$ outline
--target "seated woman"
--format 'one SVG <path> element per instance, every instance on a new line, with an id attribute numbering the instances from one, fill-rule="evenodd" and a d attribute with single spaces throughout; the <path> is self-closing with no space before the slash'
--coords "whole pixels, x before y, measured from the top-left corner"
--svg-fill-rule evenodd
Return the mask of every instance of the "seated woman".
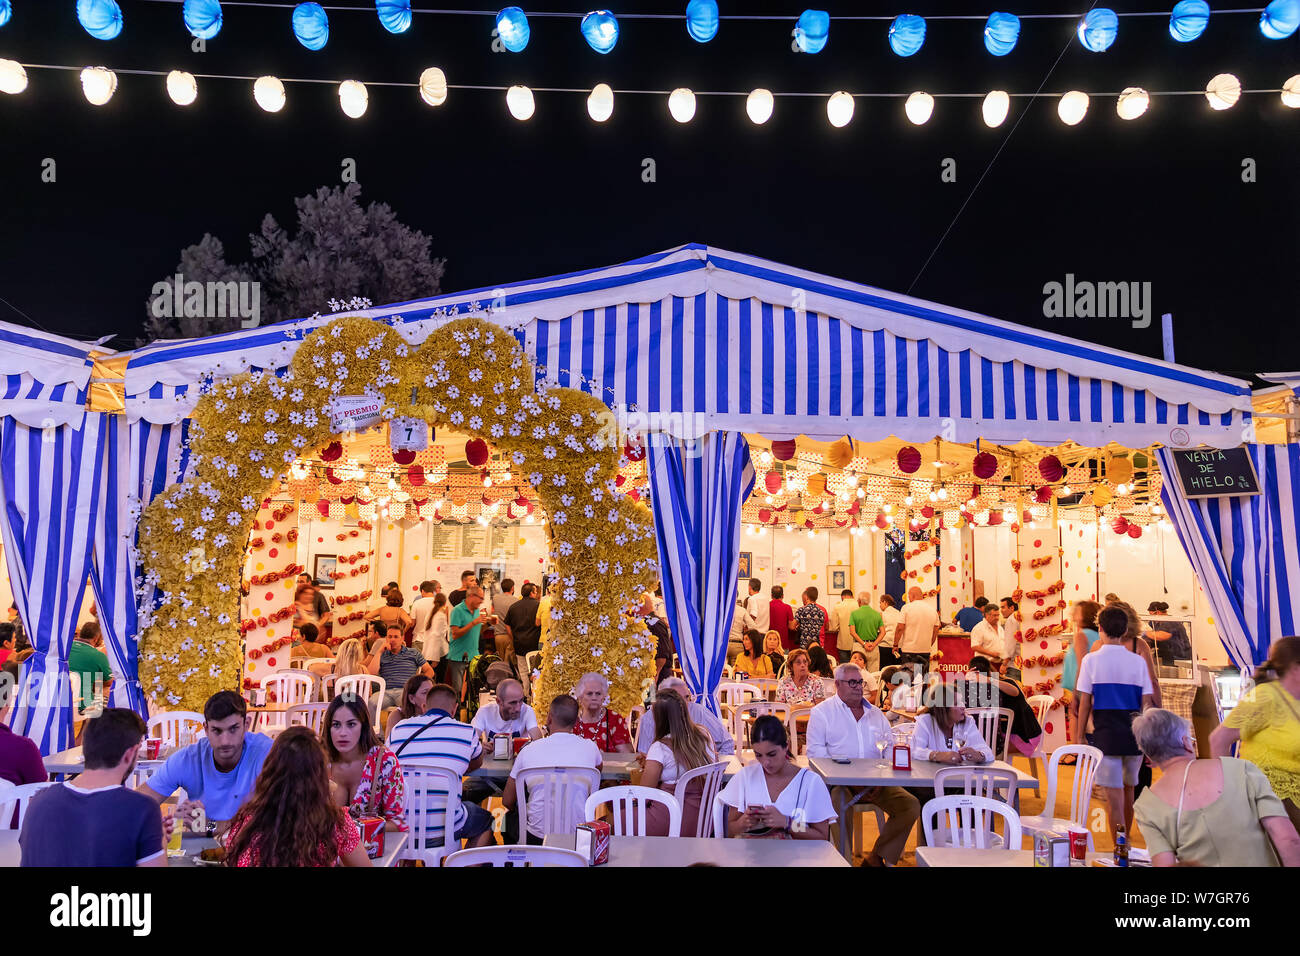
<path id="1" fill-rule="evenodd" d="M 729 807 L 726 820 L 727 836 L 747 838 L 825 840 L 829 833 L 829 822 L 837 817 L 827 788 L 821 777 L 805 768 L 800 768 L 791 760 L 786 728 L 783 722 L 773 715 L 762 715 L 754 721 L 751 736 L 755 758 L 730 780 L 719 794 L 719 799 Z"/>
<path id="2" fill-rule="evenodd" d="M 1010 745 L 1024 757 L 1035 756 L 1043 731 L 1023 685 L 1007 675 L 1008 665 L 1003 662 L 1001 675 L 990 673 L 991 665 L 987 659 L 973 658 L 969 667 L 988 682 L 990 693 L 980 701 L 980 706 L 991 706 L 1002 707 L 1012 710 Z M 999 741 L 990 741 L 990 746 L 996 746 Z"/>
<path id="3" fill-rule="evenodd" d="M 384 605 L 367 613 L 365 617 L 366 622 L 378 620 L 388 628 L 398 627 L 403 634 L 413 625 L 414 621 L 404 609 L 401 590 L 396 587 L 391 587 L 387 592 Z"/>
<path id="4" fill-rule="evenodd" d="M 827 654 L 823 647 L 817 643 L 807 648 L 810 660 L 810 672 L 820 678 L 833 679 L 833 667 Z"/>
<path id="5" fill-rule="evenodd" d="M 994 760 L 993 752 L 985 741 L 976 722 L 966 715 L 964 706 L 957 704 L 953 706 L 932 706 L 917 718 L 911 742 L 912 755 L 914 759 L 958 765 L 987 763 Z"/>
<path id="6" fill-rule="evenodd" d="M 227 835 L 225 865 L 237 867 L 271 866 L 286 867 L 371 866 L 356 821 L 332 800 L 325 755 L 315 735 L 307 727 L 293 726 L 279 734 L 264 761 L 252 793 L 236 813 Z"/>
<path id="7" fill-rule="evenodd" d="M 427 696 L 434 683 L 433 679 L 426 675 L 417 673 L 409 678 L 403 688 L 398 707 L 389 713 L 387 730 L 390 734 L 392 727 L 405 718 L 424 716 L 427 708 Z"/>
<path id="8" fill-rule="evenodd" d="M 672 691 L 663 691 L 656 697 L 653 707 L 656 738 L 647 751 L 641 785 L 673 793 L 681 775 L 710 763 L 716 759 L 714 745 L 709 735 L 690 718 L 686 701 Z M 692 835 L 696 832 L 701 805 L 703 787 L 700 779 L 698 787 L 693 785 L 687 793 L 682 808 L 681 833 Z M 649 803 L 647 810 L 646 836 L 677 836 L 670 832 L 667 808 L 663 804 Z"/>
<path id="9" fill-rule="evenodd" d="M 785 663 L 785 658 L 783 653 L 779 634 L 774 630 L 769 630 L 763 638 L 763 652 L 770 660 L 773 675 L 779 675 Z"/>
<path id="10" fill-rule="evenodd" d="M 742 648 L 733 665 L 733 673 L 742 674 L 748 677 L 772 677 L 774 673 L 769 657 L 764 653 L 755 649 L 755 631 L 745 631 L 742 636 Z"/>
<path id="11" fill-rule="evenodd" d="M 788 676 L 783 679 L 778 686 L 777 701 L 787 703 L 819 703 L 825 696 L 825 689 L 821 678 L 810 673 L 810 653 L 798 647 L 791 651 L 787 659 Z"/>
<path id="12" fill-rule="evenodd" d="M 579 714 L 572 733 L 592 741 L 603 752 L 631 753 L 633 749 L 626 719 L 607 707 L 609 684 L 606 678 L 597 673 L 589 672 L 580 678 L 575 689 L 575 695 L 579 703 Z"/>
<path id="13" fill-rule="evenodd" d="M 1152 707 L 1133 720 L 1132 731 L 1142 753 L 1162 771 L 1158 779 L 1140 795 L 1134 805 L 1134 815 L 1144 837 L 1153 866 L 1194 865 L 1244 867 L 1300 866 L 1300 836 L 1261 770 L 1247 761 L 1230 757 L 1198 759 L 1196 739 L 1184 719 L 1169 711 Z"/>
<path id="14" fill-rule="evenodd" d="M 321 736 L 329 761 L 328 771 L 339 805 L 346 807 L 357 818 L 375 816 L 384 817 L 386 830 L 407 830 L 404 814 L 404 785 L 396 755 L 382 744 L 373 729 L 365 700 L 359 696 L 341 695 L 334 698 L 325 714 Z"/>

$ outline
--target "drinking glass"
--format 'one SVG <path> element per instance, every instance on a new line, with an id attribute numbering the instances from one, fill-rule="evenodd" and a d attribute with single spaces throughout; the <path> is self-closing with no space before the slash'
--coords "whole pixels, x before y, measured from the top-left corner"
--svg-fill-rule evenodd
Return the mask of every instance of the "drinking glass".
<path id="1" fill-rule="evenodd" d="M 875 744 L 879 757 L 881 758 L 879 762 L 881 767 L 887 766 L 887 762 L 883 760 L 884 754 L 890 743 L 889 739 L 882 735 L 875 738 Z"/>

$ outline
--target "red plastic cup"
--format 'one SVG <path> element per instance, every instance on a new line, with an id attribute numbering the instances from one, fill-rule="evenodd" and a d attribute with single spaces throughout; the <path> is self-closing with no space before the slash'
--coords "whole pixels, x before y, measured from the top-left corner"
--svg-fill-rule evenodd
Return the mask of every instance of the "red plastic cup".
<path id="1" fill-rule="evenodd" d="M 1086 863 L 1088 832 L 1084 827 L 1073 825 L 1067 828 L 1070 840 L 1070 853 L 1072 862 Z"/>
<path id="2" fill-rule="evenodd" d="M 162 742 L 162 738 L 146 738 L 146 759 L 155 760 L 159 759 Z"/>
<path id="3" fill-rule="evenodd" d="M 513 753 L 517 756 L 524 745 L 529 742 L 529 737 L 518 737 L 513 739 L 512 744 Z"/>

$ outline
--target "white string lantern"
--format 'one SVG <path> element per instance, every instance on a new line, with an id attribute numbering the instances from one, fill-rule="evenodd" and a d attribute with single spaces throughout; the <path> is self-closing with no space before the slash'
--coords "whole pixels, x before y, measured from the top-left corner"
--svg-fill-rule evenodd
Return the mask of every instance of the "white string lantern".
<path id="1" fill-rule="evenodd" d="M 1144 114 L 1148 108 L 1150 99 L 1149 95 L 1145 89 L 1130 86 L 1122 91 L 1117 101 L 1116 109 L 1120 118 L 1126 120 L 1133 120 Z"/>
<path id="2" fill-rule="evenodd" d="M 746 99 L 746 111 L 751 121 L 758 126 L 767 122 L 772 116 L 774 107 L 774 97 L 770 90 L 763 88 L 756 88 L 749 93 Z"/>
<path id="3" fill-rule="evenodd" d="M 167 75 L 166 82 L 166 88 L 169 96 L 174 103 L 179 106 L 188 106 L 194 103 L 197 97 L 197 84 L 193 74 L 184 71 L 174 70 Z"/>
<path id="4" fill-rule="evenodd" d="M 587 101 L 588 113 L 593 120 L 599 123 L 603 123 L 611 117 L 614 106 L 614 94 L 609 84 L 601 83 L 594 87 Z"/>
<path id="5" fill-rule="evenodd" d="M 117 86 L 117 78 L 115 72 L 103 67 L 86 67 L 81 73 L 81 81 L 85 97 L 92 105 L 101 106 L 107 104 L 114 94 Z"/>
<path id="6" fill-rule="evenodd" d="M 368 92 L 364 84 L 355 80 L 345 80 L 338 86 L 338 93 L 342 110 L 344 114 L 353 119 L 360 118 L 366 111 L 368 104 Z"/>
<path id="7" fill-rule="evenodd" d="M 1082 91 L 1072 90 L 1063 95 L 1058 103 L 1058 116 L 1067 125 L 1073 126 L 1081 122 L 1087 111 L 1089 104 L 1089 96 Z"/>
<path id="8" fill-rule="evenodd" d="M 25 90 L 28 84 L 28 78 L 24 67 L 16 61 L 7 59 L 0 59 L 0 92 L 13 95 L 19 94 Z"/>
<path id="9" fill-rule="evenodd" d="M 1290 108 L 1300 108 L 1300 73 L 1289 78 L 1283 85 L 1281 95 L 1281 99 L 1284 105 Z"/>
<path id="10" fill-rule="evenodd" d="M 695 114 L 695 97 L 693 92 L 686 88 L 677 88 L 670 93 L 668 105 L 670 113 L 676 122 L 684 124 L 690 122 Z"/>
<path id="11" fill-rule="evenodd" d="M 837 128 L 842 128 L 851 121 L 854 111 L 854 99 L 847 91 L 838 91 L 827 100 L 827 116 L 831 125 Z"/>
<path id="12" fill-rule="evenodd" d="M 1006 91 L 998 90 L 992 90 L 984 97 L 982 108 L 983 120 L 988 127 L 995 128 L 1001 125 L 1005 120 L 1009 112 L 1010 97 Z"/>
<path id="13" fill-rule="evenodd" d="M 531 89 L 525 86 L 517 85 L 509 88 L 507 92 L 507 106 L 512 116 L 517 120 L 526 121 L 533 116 L 535 109 L 535 102 Z"/>
<path id="14" fill-rule="evenodd" d="M 440 68 L 432 67 L 424 70 L 421 74 L 419 81 L 419 87 L 421 98 L 427 105 L 435 107 L 440 106 L 446 101 L 448 89 L 445 74 Z"/>
<path id="15" fill-rule="evenodd" d="M 918 91 L 912 93 L 905 102 L 905 112 L 909 120 L 915 125 L 923 125 L 929 120 L 932 114 L 934 105 L 934 98 L 926 92 Z"/>
<path id="16" fill-rule="evenodd" d="M 1225 110 L 1235 105 L 1241 96 L 1241 83 L 1233 74 L 1223 73 L 1213 77 L 1206 86 L 1206 97 L 1212 108 L 1216 110 Z"/>
<path id="17" fill-rule="evenodd" d="M 286 96 L 284 84 L 277 78 L 273 76 L 262 76 L 255 81 L 253 91 L 255 100 L 262 109 L 270 114 L 278 112 L 285 106 Z"/>

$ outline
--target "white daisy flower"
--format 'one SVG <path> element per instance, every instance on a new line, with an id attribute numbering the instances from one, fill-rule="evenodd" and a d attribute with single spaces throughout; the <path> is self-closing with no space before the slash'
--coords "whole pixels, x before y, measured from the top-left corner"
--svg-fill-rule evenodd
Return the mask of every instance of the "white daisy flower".
<path id="1" fill-rule="evenodd" d="M 467 421 L 467 425 L 470 430 L 476 432 L 480 431 L 482 428 L 482 420 L 480 416 L 474 415 Z"/>
<path id="2" fill-rule="evenodd" d="M 462 423 L 464 419 L 463 413 L 456 411 L 450 415 L 450 420 L 453 424 L 458 425 Z"/>
<path id="3" fill-rule="evenodd" d="M 555 458 L 558 450 L 553 446 L 548 445 L 543 448 L 543 455 L 547 460 L 551 460 Z"/>

